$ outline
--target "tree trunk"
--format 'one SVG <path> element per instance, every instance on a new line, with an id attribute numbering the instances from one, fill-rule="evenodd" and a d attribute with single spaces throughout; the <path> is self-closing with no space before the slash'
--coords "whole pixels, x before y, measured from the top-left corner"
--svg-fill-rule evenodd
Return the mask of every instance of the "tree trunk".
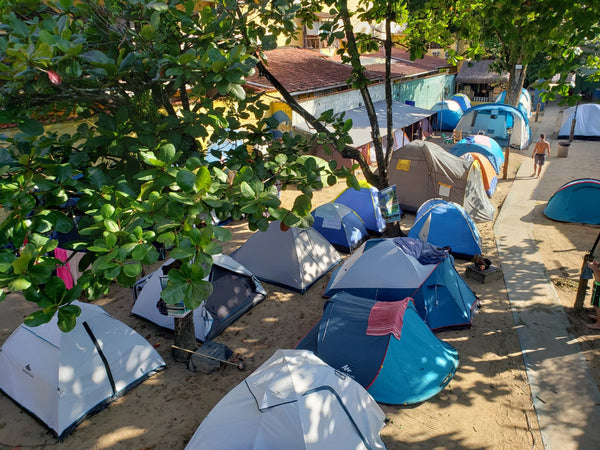
<path id="1" fill-rule="evenodd" d="M 518 107 L 526 74 L 527 66 L 521 64 L 521 59 L 519 58 L 518 62 L 511 67 L 507 89 L 504 103 L 516 107 Z"/>
<path id="2" fill-rule="evenodd" d="M 193 318 L 193 312 L 190 312 L 182 318 L 174 318 L 174 342 L 175 346 L 190 350 L 191 351 L 195 351 L 198 347 L 195 335 L 195 330 Z M 174 349 L 172 351 L 174 359 L 179 362 L 187 362 L 191 354 L 182 350 Z"/>
<path id="3" fill-rule="evenodd" d="M 189 312 L 183 317 L 174 317 L 174 346 L 194 352 L 198 347 L 195 335 L 195 327 L 193 317 L 193 312 Z M 187 362 L 191 354 L 185 351 L 173 348 L 172 353 L 175 360 L 179 362 Z M 181 269 L 182 260 L 176 260 L 168 265 L 163 266 L 162 271 L 166 277 L 171 269 Z"/>

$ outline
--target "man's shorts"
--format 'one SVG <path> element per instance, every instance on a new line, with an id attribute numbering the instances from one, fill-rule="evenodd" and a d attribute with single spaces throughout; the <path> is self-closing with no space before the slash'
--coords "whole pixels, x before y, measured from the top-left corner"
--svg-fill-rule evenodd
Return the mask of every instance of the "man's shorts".
<path id="1" fill-rule="evenodd" d="M 541 166 L 543 166 L 545 161 L 545 154 L 543 153 L 539 154 L 535 154 L 535 163 Z"/>
<path id="2" fill-rule="evenodd" d="M 594 282 L 591 301 L 592 306 L 599 307 L 600 307 L 600 282 L 594 281 Z"/>

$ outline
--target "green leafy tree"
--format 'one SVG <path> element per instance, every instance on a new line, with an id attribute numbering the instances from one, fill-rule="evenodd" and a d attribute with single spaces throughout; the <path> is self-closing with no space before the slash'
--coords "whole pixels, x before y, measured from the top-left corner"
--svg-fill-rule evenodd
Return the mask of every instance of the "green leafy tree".
<path id="1" fill-rule="evenodd" d="M 539 87 L 550 88 L 549 81 L 555 74 L 562 74 L 561 81 L 548 92 L 550 100 L 557 94 L 568 95 L 567 74 L 585 64 L 597 66 L 597 59 L 592 55 L 583 60 L 582 55 L 587 44 L 596 38 L 600 30 L 600 2 L 596 0 L 573 2 L 564 0 L 520 1 L 504 0 L 468 1 L 431 0 L 411 2 L 412 7 L 409 12 L 409 42 L 414 53 L 422 52 L 427 42 L 436 42 L 449 48 L 456 39 L 464 40 L 469 44 L 464 55 L 452 54 L 453 59 L 465 57 L 478 59 L 483 56 L 495 59 L 497 71 L 510 72 L 505 103 L 517 106 L 529 65 L 536 62 L 540 54 L 545 55 L 545 65 L 537 67 L 539 76 L 547 81 Z"/>
<path id="2" fill-rule="evenodd" d="M 243 89 L 244 78 L 254 71 L 258 60 L 239 37 L 246 25 L 216 8 L 195 9 L 194 0 L 134 0 L 72 1 L 9 0 L 0 11 L 0 123 L 17 125 L 16 132 L 3 134 L 0 152 L 0 202 L 9 216 L 0 224 L 0 288 L 23 293 L 25 299 L 38 305 L 40 309 L 24 320 L 29 326 L 45 323 L 58 313 L 58 325 L 64 332 L 73 328 L 80 310 L 70 302 L 82 297 L 92 300 L 108 292 L 112 282 L 131 287 L 147 265 L 157 262 L 160 246 L 169 249 L 169 256 L 180 262 L 180 268 L 171 270 L 162 297 L 169 305 L 181 301 L 194 310 L 211 293 L 211 284 L 204 280 L 212 264 L 211 255 L 221 252 L 220 242 L 230 239 L 230 232 L 213 224 L 212 215 L 220 219 L 246 217 L 251 230 L 266 229 L 270 220 L 281 220 L 288 226 L 310 226 L 312 189 L 323 188 L 322 175 L 332 184 L 348 171 L 335 170 L 334 164 L 320 172 L 313 159 L 297 159 L 310 144 L 298 136 L 287 134 L 275 141 L 263 116 L 269 107 Z M 70 238 L 61 238 L 61 248 L 86 251 L 79 267 L 83 274 L 73 289 L 68 290 L 54 271 L 61 262 L 51 255 L 59 243 L 56 233 L 69 234 Z M 278 198 L 277 184 L 298 186 L 300 192 L 291 210 L 283 209 Z M 224 157 L 210 142 L 242 142 Z M 75 118 L 73 124 L 54 132 L 47 121 Z M 193 329 L 187 324 L 188 341 L 193 341 Z M 5 298 L 5 290 L 0 290 L 0 300 Z"/>

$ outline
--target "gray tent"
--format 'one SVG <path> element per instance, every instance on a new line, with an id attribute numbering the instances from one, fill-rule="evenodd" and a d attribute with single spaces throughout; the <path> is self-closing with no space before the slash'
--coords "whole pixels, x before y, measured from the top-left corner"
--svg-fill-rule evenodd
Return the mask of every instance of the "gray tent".
<path id="1" fill-rule="evenodd" d="M 264 299 L 267 294 L 262 285 L 249 270 L 227 255 L 219 254 L 213 256 L 213 263 L 211 271 L 206 280 L 211 282 L 213 286 L 213 293 L 193 312 L 196 338 L 202 342 L 211 339 L 219 334 L 242 315 Z M 139 280 L 134 287 L 134 294 L 135 302 L 132 309 L 133 314 L 151 321 L 164 328 L 174 329 L 174 317 L 161 314 L 156 305 L 160 298 L 161 287 L 159 278 L 162 274 L 162 267 L 156 271 Z M 170 264 L 173 260 L 166 261 L 164 265 Z"/>
<path id="2" fill-rule="evenodd" d="M 335 249 L 319 232 L 312 228 L 304 229 L 293 227 L 285 231 L 280 230 L 281 221 L 273 221 L 265 232 L 255 232 L 248 240 L 230 256 L 252 271 L 258 279 L 303 293 L 313 284 L 341 261 L 341 257 Z"/>
<path id="3" fill-rule="evenodd" d="M 467 161 L 451 154 L 438 145 L 430 142 L 415 140 L 394 152 L 388 168 L 390 184 L 396 185 L 399 204 L 404 211 L 415 211 L 426 201 L 433 198 L 441 198 L 461 205 L 470 216 L 477 222 L 489 221 L 493 219 L 495 211 L 486 194 L 479 166 L 472 161 Z"/>

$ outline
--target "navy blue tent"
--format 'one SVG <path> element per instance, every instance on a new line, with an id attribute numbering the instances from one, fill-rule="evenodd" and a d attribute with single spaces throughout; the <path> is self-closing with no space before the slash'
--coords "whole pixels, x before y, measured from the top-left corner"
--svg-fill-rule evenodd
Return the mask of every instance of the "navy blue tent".
<path id="1" fill-rule="evenodd" d="M 329 298 L 341 290 L 357 296 L 383 301 L 396 301 L 409 297 L 414 299 L 417 311 L 426 324 L 433 330 L 457 327 L 470 326 L 475 308 L 478 304 L 478 299 L 457 272 L 453 263 L 454 259 L 446 250 L 415 238 L 390 238 L 386 239 L 372 239 L 366 242 L 358 249 L 332 274 L 324 295 Z"/>
<path id="2" fill-rule="evenodd" d="M 574 180 L 567 183 L 561 187 L 553 194 L 544 210 L 544 215 L 553 220 L 577 223 L 583 223 L 595 225 L 600 225 L 600 180 L 596 179 L 587 178 Z"/>
<path id="3" fill-rule="evenodd" d="M 418 238 L 440 247 L 450 247 L 453 256 L 470 258 L 477 254 L 481 254 L 480 235 L 474 222 L 461 205 L 440 199 L 431 199 L 424 203 L 417 212 L 415 221 L 408 234 L 412 238 Z"/>
<path id="4" fill-rule="evenodd" d="M 407 298 L 396 302 L 382 302 L 354 296 L 345 292 L 339 292 L 326 302 L 322 318 L 295 348 L 310 350 L 327 364 L 351 377 L 365 388 L 377 402 L 389 404 L 410 404 L 425 401 L 440 392 L 451 380 L 458 366 L 458 353 L 453 347 L 437 338 L 419 316 L 411 299 Z"/>
<path id="5" fill-rule="evenodd" d="M 381 213 L 379 206 L 379 202 L 378 189 L 365 182 L 360 182 L 360 191 L 353 188 L 348 188 L 337 197 L 333 202 L 344 204 L 356 212 L 363 221 L 368 231 L 378 234 L 383 233 L 386 227 L 386 223 Z"/>
<path id="6" fill-rule="evenodd" d="M 326 238 L 338 251 L 349 253 L 359 246 L 361 243 L 369 237 L 367 230 L 362 220 L 357 213 L 344 204 L 338 203 L 326 203 L 316 208 L 312 212 L 314 219 L 313 228 Z"/>

